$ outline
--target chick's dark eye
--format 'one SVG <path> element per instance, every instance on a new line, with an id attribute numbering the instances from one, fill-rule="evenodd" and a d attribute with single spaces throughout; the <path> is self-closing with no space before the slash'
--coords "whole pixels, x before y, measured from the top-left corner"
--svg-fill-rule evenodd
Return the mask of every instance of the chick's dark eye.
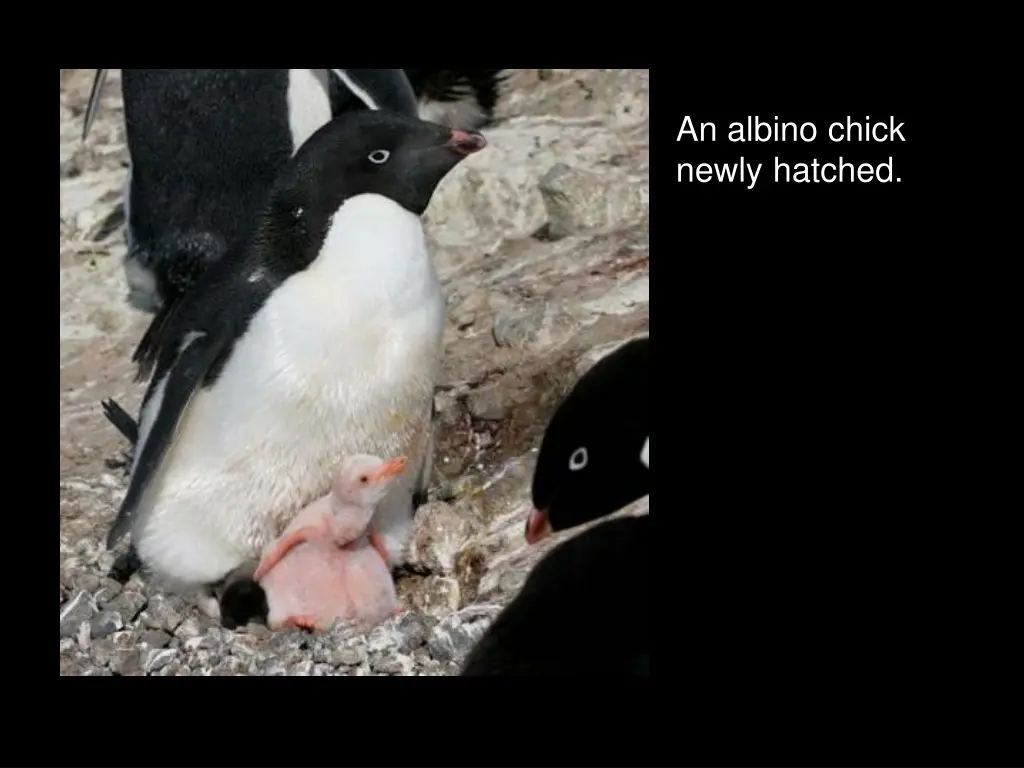
<path id="1" fill-rule="evenodd" d="M 368 158 L 373 164 L 381 164 L 386 163 L 390 156 L 390 151 L 383 149 L 378 149 L 369 153 Z"/>
<path id="2" fill-rule="evenodd" d="M 359 478 L 360 483 L 365 484 L 368 482 L 368 477 L 364 475 Z"/>

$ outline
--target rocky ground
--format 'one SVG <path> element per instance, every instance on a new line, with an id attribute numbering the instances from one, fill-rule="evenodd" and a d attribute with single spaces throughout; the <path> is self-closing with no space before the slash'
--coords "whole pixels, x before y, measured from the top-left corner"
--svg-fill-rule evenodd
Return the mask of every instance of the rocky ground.
<path id="1" fill-rule="evenodd" d="M 552 545 L 528 548 L 523 538 L 533 460 L 545 423 L 563 393 L 600 355 L 649 328 L 648 168 L 649 164 L 648 70 L 515 70 L 486 150 L 466 160 L 443 182 L 425 216 L 438 270 L 449 298 L 444 363 L 436 397 L 441 422 L 431 502 L 419 510 L 417 526 L 398 584 L 407 611 L 364 636 L 342 626 L 327 636 L 294 631 L 272 633 L 254 624 L 239 632 L 221 629 L 181 598 L 158 591 L 137 574 L 123 587 L 105 576 L 118 552 L 106 553 L 102 541 L 127 488 L 124 474 L 114 464 L 127 446 L 101 413 L 99 400 L 112 396 L 133 411 L 144 394 L 129 360 L 149 317 L 128 307 L 121 263 L 125 249 L 121 197 L 127 162 L 117 69 L 110 73 L 101 111 L 85 144 L 79 141 L 93 70 L 62 70 L 60 93 L 60 674 L 65 675 L 207 675 L 211 674 L 366 675 L 454 675 L 465 654 L 496 613 L 514 595 L 534 562 Z M 622 513 L 646 513 L 647 498 Z"/>

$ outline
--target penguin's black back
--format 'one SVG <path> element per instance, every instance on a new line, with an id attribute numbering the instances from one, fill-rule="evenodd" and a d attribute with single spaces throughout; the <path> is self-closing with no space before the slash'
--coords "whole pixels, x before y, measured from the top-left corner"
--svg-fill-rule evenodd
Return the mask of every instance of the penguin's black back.
<path id="1" fill-rule="evenodd" d="M 288 69 L 124 69 L 122 75 L 126 137 L 132 161 L 129 220 L 134 258 L 144 265 L 153 264 L 163 300 L 171 300 L 180 288 L 191 284 L 207 265 L 217 260 L 247 233 L 275 178 L 291 156 L 292 140 L 287 107 Z"/>
<path id="2" fill-rule="evenodd" d="M 532 570 L 518 596 L 504 609 L 468 656 L 462 676 L 650 676 L 650 529 L 649 516 L 606 521 L 557 546 Z"/>

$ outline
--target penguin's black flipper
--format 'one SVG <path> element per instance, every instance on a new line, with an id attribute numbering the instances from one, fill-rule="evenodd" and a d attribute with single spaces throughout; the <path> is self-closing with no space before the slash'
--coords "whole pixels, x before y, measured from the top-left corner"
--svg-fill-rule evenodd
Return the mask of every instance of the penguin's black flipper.
<path id="1" fill-rule="evenodd" d="M 165 455 L 176 437 L 178 425 L 186 412 L 196 391 L 203 383 L 207 374 L 225 349 L 224 336 L 204 332 L 192 332 L 186 339 L 174 360 L 165 366 L 159 366 L 146 397 L 146 407 L 155 407 L 157 412 L 147 433 L 136 446 L 138 458 L 127 493 L 107 538 L 107 548 L 112 548 L 128 531 L 137 508 L 151 479 L 155 476 Z M 163 388 L 162 396 L 155 402 L 150 403 L 161 384 Z"/>
<path id="2" fill-rule="evenodd" d="M 89 99 L 85 113 L 82 136 L 82 142 L 86 139 L 98 110 L 101 95 L 109 69 L 97 69 L 90 93 Z"/>
<path id="3" fill-rule="evenodd" d="M 138 440 L 138 424 L 134 418 L 118 404 L 115 400 L 111 398 L 101 402 L 105 416 L 120 433 L 134 446 Z"/>
<path id="4" fill-rule="evenodd" d="M 374 110 L 387 109 L 414 117 L 418 116 L 418 104 L 411 84 L 403 69 L 331 69 L 352 95 L 364 104 L 366 108 Z"/>

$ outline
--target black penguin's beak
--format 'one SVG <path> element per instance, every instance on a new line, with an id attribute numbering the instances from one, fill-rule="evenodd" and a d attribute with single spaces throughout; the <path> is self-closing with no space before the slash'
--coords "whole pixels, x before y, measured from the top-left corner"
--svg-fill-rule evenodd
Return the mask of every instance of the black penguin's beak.
<path id="1" fill-rule="evenodd" d="M 528 544 L 534 544 L 551 535 L 552 531 L 546 510 L 533 510 L 528 518 L 525 533 L 525 537 Z"/>
<path id="2" fill-rule="evenodd" d="M 456 152 L 463 155 L 468 155 L 487 147 L 487 140 L 479 133 L 471 132 L 455 129 L 451 133 L 447 146 Z"/>

